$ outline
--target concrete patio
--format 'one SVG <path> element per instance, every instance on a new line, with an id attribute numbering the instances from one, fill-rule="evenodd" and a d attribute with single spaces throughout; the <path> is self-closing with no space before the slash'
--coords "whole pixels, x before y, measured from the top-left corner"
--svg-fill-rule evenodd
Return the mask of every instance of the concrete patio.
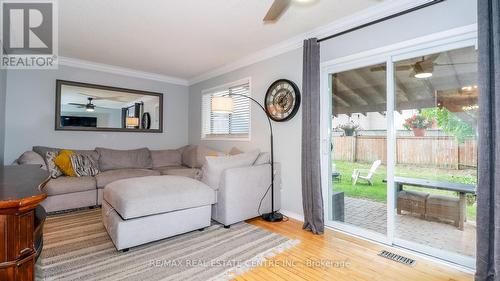
<path id="1" fill-rule="evenodd" d="M 475 256 L 475 242 L 476 230 L 475 221 L 467 221 L 464 225 L 464 231 L 457 229 L 454 225 L 441 222 L 428 221 L 412 215 L 404 214 L 402 215 L 396 215 L 396 222 L 395 237 L 440 249 L 461 254 L 467 256 Z M 345 197 L 344 201 L 345 207 L 345 222 L 349 224 L 380 233 L 385 234 L 387 230 L 387 208 L 386 204 L 358 198 Z"/>

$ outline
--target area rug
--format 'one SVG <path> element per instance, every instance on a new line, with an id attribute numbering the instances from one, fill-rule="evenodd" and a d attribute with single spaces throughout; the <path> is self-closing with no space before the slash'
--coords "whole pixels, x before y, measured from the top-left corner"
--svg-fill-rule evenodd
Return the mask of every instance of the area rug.
<path id="1" fill-rule="evenodd" d="M 140 246 L 131 248 L 129 252 L 123 253 L 116 250 L 101 221 L 101 210 L 93 210 L 50 216 L 44 224 L 44 244 L 42 253 L 36 264 L 36 280 L 185 280 L 227 280 L 252 268 L 260 265 L 267 259 L 299 243 L 299 241 L 290 239 L 246 223 L 237 223 L 228 230 L 217 224 L 211 226 L 202 231 L 196 231 Z"/>

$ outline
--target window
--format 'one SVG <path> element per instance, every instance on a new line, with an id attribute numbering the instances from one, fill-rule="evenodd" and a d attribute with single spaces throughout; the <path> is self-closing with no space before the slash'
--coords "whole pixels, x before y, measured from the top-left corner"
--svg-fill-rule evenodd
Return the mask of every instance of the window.
<path id="1" fill-rule="evenodd" d="M 214 97 L 227 95 L 239 95 L 250 96 L 250 79 L 245 79 L 227 85 L 204 91 L 202 98 L 202 139 L 237 139 L 248 140 L 250 136 L 250 99 L 240 96 L 232 96 L 234 104 L 233 112 L 229 114 L 217 113 L 212 112 L 211 107 L 212 100 Z"/>

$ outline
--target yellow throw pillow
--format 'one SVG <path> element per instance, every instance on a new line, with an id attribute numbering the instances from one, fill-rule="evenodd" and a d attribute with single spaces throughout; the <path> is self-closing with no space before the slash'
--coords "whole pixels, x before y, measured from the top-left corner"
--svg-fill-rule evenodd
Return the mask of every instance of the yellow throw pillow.
<path id="1" fill-rule="evenodd" d="M 54 162 L 59 169 L 67 176 L 73 177 L 77 175 L 76 174 L 73 169 L 70 156 L 74 154 L 74 152 L 70 150 L 61 150 L 59 154 L 54 160 Z"/>

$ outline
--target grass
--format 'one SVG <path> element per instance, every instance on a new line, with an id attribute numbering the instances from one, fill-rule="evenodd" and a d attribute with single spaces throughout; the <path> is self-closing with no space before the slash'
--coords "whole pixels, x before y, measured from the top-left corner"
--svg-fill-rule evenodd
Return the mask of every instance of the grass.
<path id="1" fill-rule="evenodd" d="M 357 198 L 361 198 L 386 203 L 387 201 L 387 187 L 383 180 L 386 179 L 387 168 L 383 165 L 380 166 L 373 178 L 373 187 L 364 181 L 359 181 L 356 186 L 352 186 L 351 179 L 351 174 L 354 169 L 370 169 L 371 164 L 357 163 L 338 161 L 334 161 L 336 171 L 341 173 L 342 177 L 341 182 L 333 182 L 333 189 L 336 191 L 343 191 L 346 196 Z M 477 177 L 476 170 L 471 169 L 467 170 L 456 170 L 418 167 L 414 166 L 397 165 L 395 171 L 396 176 L 427 179 L 441 181 L 457 183 L 476 184 Z M 405 189 L 410 190 L 422 191 L 427 193 L 454 196 L 458 196 L 456 192 L 446 191 L 415 187 L 405 186 Z M 467 201 L 467 218 L 474 221 L 476 217 L 476 209 L 475 198 L 469 197 Z"/>

